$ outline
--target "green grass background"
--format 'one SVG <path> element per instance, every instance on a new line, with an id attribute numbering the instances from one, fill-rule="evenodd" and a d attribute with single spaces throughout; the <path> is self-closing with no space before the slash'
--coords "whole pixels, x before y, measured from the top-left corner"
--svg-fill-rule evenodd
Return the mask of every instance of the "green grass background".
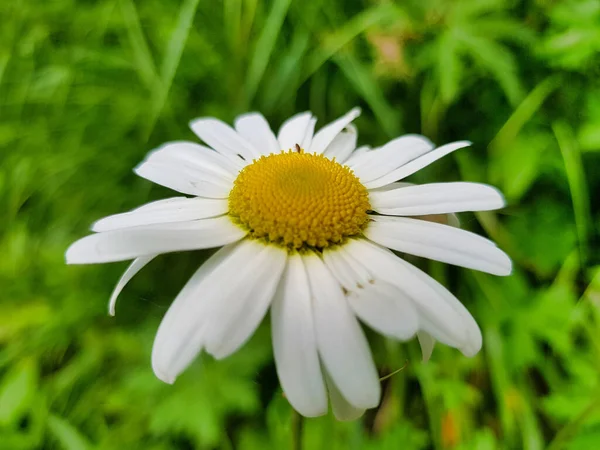
<path id="1" fill-rule="evenodd" d="M 447 286 L 469 307 L 483 330 L 484 348 L 472 360 L 439 344 L 429 364 L 421 364 L 417 343 L 399 343 L 368 333 L 381 376 L 406 367 L 385 381 L 382 405 L 357 422 L 338 423 L 331 417 L 305 420 L 302 433 L 304 449 L 552 449 L 592 450 L 600 447 L 600 262 L 598 255 L 600 140 L 600 2 L 596 0 L 409 0 L 405 1 L 365 0 L 204 0 L 28 0 L 0 2 L 0 449 L 291 449 L 295 417 L 281 392 L 274 371 L 268 323 L 235 355 L 217 363 L 204 355 L 171 387 L 153 377 L 149 353 L 157 326 L 173 298 L 208 252 L 162 256 L 142 272 L 121 295 L 116 318 L 107 317 L 107 299 L 125 264 L 65 266 L 63 253 L 70 242 L 85 235 L 94 219 L 173 194 L 133 175 L 132 169 L 150 149 L 168 140 L 194 139 L 186 124 L 194 117 L 209 115 L 230 121 L 239 113 L 258 109 L 277 127 L 290 114 L 310 108 L 324 124 L 358 104 L 364 113 L 357 121 L 360 144 L 379 145 L 402 133 L 423 133 L 438 143 L 470 138 L 474 145 L 440 161 L 413 177 L 416 182 L 463 180 L 493 183 L 505 192 L 509 207 L 499 212 L 460 215 L 464 227 L 493 238 L 515 260 L 514 276 L 503 278 L 411 258 Z"/>

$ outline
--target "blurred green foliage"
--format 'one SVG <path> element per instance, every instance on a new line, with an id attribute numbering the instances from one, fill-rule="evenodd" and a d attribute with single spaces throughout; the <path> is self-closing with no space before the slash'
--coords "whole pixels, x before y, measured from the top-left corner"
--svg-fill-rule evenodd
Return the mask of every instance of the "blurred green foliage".
<path id="1" fill-rule="evenodd" d="M 552 449 L 588 450 L 600 447 L 600 266 L 598 251 L 600 172 L 600 0 L 397 0 L 268 1 L 130 0 L 1 1 L 0 6 L 0 421 L 0 449 L 289 449 L 295 419 L 279 388 L 273 367 L 268 322 L 238 354 L 218 363 L 203 355 L 173 386 L 164 385 L 152 375 L 149 355 L 155 330 L 170 301 L 208 252 L 162 256 L 137 277 L 121 296 L 116 319 L 106 317 L 106 302 L 124 264 L 66 267 L 62 256 L 69 243 L 85 234 L 93 220 L 171 194 L 130 172 L 149 150 L 167 140 L 194 139 L 185 124 L 195 116 L 212 115 L 227 120 L 246 110 L 261 110 L 275 126 L 296 111 L 311 109 L 323 123 L 360 104 L 365 114 L 357 121 L 360 144 L 378 145 L 403 132 L 420 132 L 439 142 L 470 138 L 474 145 L 416 175 L 416 182 L 463 179 L 493 183 L 505 192 L 510 206 L 500 212 L 461 216 L 463 226 L 492 237 L 515 260 L 515 275 L 502 278 L 413 259 L 456 293 L 477 318 L 484 335 L 484 350 L 472 360 L 439 345 L 429 364 L 422 364 L 416 343 L 397 343 L 369 334 L 382 376 L 408 363 L 405 369 L 384 381 L 383 405 L 355 423 L 339 423 L 329 417 L 304 421 L 303 436 L 305 449 Z"/>

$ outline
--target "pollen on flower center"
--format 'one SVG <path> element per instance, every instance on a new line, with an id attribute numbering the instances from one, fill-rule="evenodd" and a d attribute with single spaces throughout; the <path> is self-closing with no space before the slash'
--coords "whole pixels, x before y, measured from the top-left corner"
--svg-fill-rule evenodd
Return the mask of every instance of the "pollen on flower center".
<path id="1" fill-rule="evenodd" d="M 370 208 L 367 190 L 349 168 L 320 155 L 291 150 L 286 152 L 264 156 L 244 168 L 239 174 L 229 195 L 229 214 L 235 222 L 248 229 L 251 238 L 266 239 L 272 243 L 296 249 L 307 247 L 323 248 L 340 242 L 346 237 L 359 234 L 368 221 L 367 212 Z"/>

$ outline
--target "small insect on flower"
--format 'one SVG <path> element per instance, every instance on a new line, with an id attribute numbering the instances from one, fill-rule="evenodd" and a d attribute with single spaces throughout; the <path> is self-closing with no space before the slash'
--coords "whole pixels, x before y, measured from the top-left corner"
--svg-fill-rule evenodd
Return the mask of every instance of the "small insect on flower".
<path id="1" fill-rule="evenodd" d="M 462 182 L 415 185 L 399 181 L 448 154 L 471 144 L 465 140 L 436 147 L 424 136 L 403 135 L 378 148 L 356 147 L 357 131 L 351 123 L 361 112 L 356 108 L 314 133 L 316 119 L 308 111 L 288 119 L 275 135 L 262 115 L 254 112 L 237 117 L 233 128 L 213 117 L 193 120 L 190 127 L 206 145 L 189 142 L 170 142 L 149 153 L 135 171 L 140 176 L 186 195 L 149 203 L 134 210 L 101 219 L 91 227 L 95 233 L 72 244 L 65 255 L 69 264 L 81 264 L 133 260 L 116 286 L 108 306 L 113 315 L 116 299 L 129 280 L 160 253 L 221 247 L 217 252 L 198 269 L 170 306 L 158 330 L 152 352 L 152 366 L 157 377 L 170 384 L 203 350 L 218 359 L 233 354 L 248 340 L 270 309 L 275 363 L 283 391 L 293 407 L 306 417 L 326 414 L 330 400 L 335 416 L 343 420 L 354 419 L 380 402 L 380 380 L 359 320 L 383 335 L 403 341 L 418 336 L 425 360 L 429 358 L 436 340 L 456 348 L 469 357 L 481 350 L 482 334 L 470 313 L 449 291 L 425 273 L 397 256 L 393 250 L 499 275 L 509 275 L 512 261 L 492 241 L 439 221 L 458 212 L 491 210 L 503 207 L 504 199 L 495 188 L 483 184 Z M 423 220 L 423 216 L 436 217 L 436 221 Z"/>

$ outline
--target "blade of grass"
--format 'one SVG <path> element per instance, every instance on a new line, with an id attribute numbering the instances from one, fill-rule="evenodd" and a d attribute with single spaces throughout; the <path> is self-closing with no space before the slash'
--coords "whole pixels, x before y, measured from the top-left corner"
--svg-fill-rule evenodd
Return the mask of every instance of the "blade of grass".
<path id="1" fill-rule="evenodd" d="M 291 86 L 298 75 L 298 69 L 308 49 L 310 41 L 310 32 L 305 29 L 301 29 L 295 32 L 288 50 L 282 58 L 276 71 L 270 83 L 270 89 L 265 93 L 264 104 L 266 112 L 281 104 L 282 93 Z"/>
<path id="2" fill-rule="evenodd" d="M 433 448 L 437 450 L 442 450 L 441 435 L 441 420 L 442 412 L 439 404 L 436 400 L 433 387 L 436 383 L 435 376 L 435 366 L 431 362 L 427 364 L 420 364 L 415 368 L 414 373 L 419 383 L 422 394 L 425 409 L 429 424 L 430 437 Z M 421 355 L 418 346 L 413 343 L 409 347 L 409 359 L 413 361 L 421 361 Z"/>
<path id="3" fill-rule="evenodd" d="M 539 109 L 548 97 L 560 84 L 560 78 L 556 75 L 552 75 L 541 82 L 534 88 L 518 106 L 509 118 L 490 143 L 489 148 L 492 153 L 497 149 L 509 144 L 514 139 L 524 126 L 533 116 Z"/>
<path id="4" fill-rule="evenodd" d="M 514 442 L 517 430 L 516 426 L 517 420 L 508 404 L 510 396 L 513 395 L 514 389 L 509 376 L 506 370 L 503 360 L 503 346 L 501 333 L 496 325 L 484 324 L 482 327 L 485 356 L 488 364 L 493 394 L 496 400 L 500 422 L 502 427 L 502 432 L 506 437 L 507 441 Z"/>
<path id="5" fill-rule="evenodd" d="M 242 4 L 241 0 L 226 0 L 223 2 L 224 30 L 229 42 L 230 47 L 232 51 L 236 51 L 240 42 L 241 21 L 242 13 Z"/>
<path id="6" fill-rule="evenodd" d="M 200 0 L 185 0 L 180 8 L 178 20 L 169 41 L 164 59 L 161 65 L 160 74 L 160 83 L 152 102 L 152 107 L 151 114 L 146 133 L 146 140 L 152 131 L 158 118 L 164 107 L 182 56 L 198 6 Z"/>
<path id="7" fill-rule="evenodd" d="M 154 92 L 159 85 L 159 76 L 152 56 L 141 26 L 136 7 L 132 0 L 119 0 L 122 15 L 125 21 L 128 37 L 132 47 L 134 68 L 136 69 L 141 80 L 150 92 Z"/>
<path id="8" fill-rule="evenodd" d="M 246 87 L 246 104 L 248 105 L 252 102 L 263 76 L 280 33 L 291 2 L 291 0 L 275 0 L 274 4 L 270 11 L 263 28 L 257 40 L 256 46 L 249 66 Z"/>
<path id="9" fill-rule="evenodd" d="M 566 448 L 570 439 L 576 435 L 577 431 L 594 412 L 600 408 L 600 392 L 591 395 L 592 399 L 590 403 L 581 413 L 568 423 L 557 433 L 555 437 L 550 443 L 547 448 L 547 450 L 560 450 Z"/>
<path id="10" fill-rule="evenodd" d="M 8 63 L 10 59 L 10 54 L 5 54 L 0 57 L 0 89 L 1 91 L 2 82 Z"/>
<path id="11" fill-rule="evenodd" d="M 460 84 L 462 68 L 462 64 L 459 57 L 458 47 L 457 42 L 453 35 L 452 30 L 442 35 L 439 40 L 438 45 L 437 59 L 438 67 L 437 66 L 440 83 L 440 95 L 443 102 L 447 105 L 451 104 L 457 97 L 460 89 Z"/>
<path id="12" fill-rule="evenodd" d="M 92 447 L 85 436 L 72 424 L 66 419 L 52 414 L 48 418 L 48 428 L 50 433 L 54 438 L 65 450 L 84 450 L 91 449 Z"/>
<path id="13" fill-rule="evenodd" d="M 370 107 L 388 136 L 391 137 L 398 135 L 400 131 L 400 123 L 399 110 L 392 108 L 385 98 L 377 81 L 363 64 L 360 63 L 357 58 L 347 52 L 336 54 L 333 59 L 344 75 L 354 87 L 358 93 Z"/>
<path id="14" fill-rule="evenodd" d="M 255 17 L 257 8 L 258 0 L 243 0 L 243 11 L 241 19 L 241 26 L 240 43 L 247 43 L 249 40 Z"/>
<path id="15" fill-rule="evenodd" d="M 590 210 L 589 197 L 583 164 L 578 146 L 575 137 L 571 128 L 568 124 L 562 121 L 557 121 L 552 126 L 557 141 L 563 157 L 566 174 L 568 180 L 573 206 L 575 220 L 578 237 L 581 263 L 581 267 L 586 267 L 588 248 L 588 236 L 592 221 Z"/>
<path id="16" fill-rule="evenodd" d="M 441 119 L 445 113 L 446 107 L 439 94 L 437 96 L 437 90 L 436 83 L 432 77 L 425 79 L 420 94 L 421 128 L 421 132 L 435 142 L 438 138 L 438 132 Z"/>
<path id="17" fill-rule="evenodd" d="M 309 81 L 309 109 L 318 117 L 326 117 L 327 113 L 327 96 L 329 79 L 331 74 L 326 71 L 321 71 L 316 73 Z"/>

